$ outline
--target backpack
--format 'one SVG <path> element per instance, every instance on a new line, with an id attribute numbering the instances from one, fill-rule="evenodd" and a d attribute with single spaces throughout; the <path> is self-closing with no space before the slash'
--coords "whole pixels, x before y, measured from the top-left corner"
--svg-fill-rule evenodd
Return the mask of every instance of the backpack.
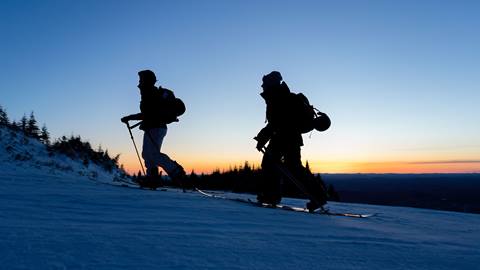
<path id="1" fill-rule="evenodd" d="M 326 114 L 319 111 L 311 105 L 307 97 L 302 93 L 292 93 L 292 101 L 294 104 L 295 121 L 297 124 L 298 130 L 302 133 L 306 133 L 310 132 L 314 129 L 319 131 L 323 131 L 327 130 L 330 126 L 331 122 L 329 118 Z"/>
<path id="2" fill-rule="evenodd" d="M 158 91 L 158 95 L 156 99 L 159 105 L 159 109 L 160 109 L 158 113 L 160 118 L 167 124 L 174 122 L 179 122 L 178 117 L 184 114 L 186 110 L 186 107 L 184 103 L 181 99 L 175 97 L 175 96 L 171 90 L 163 88 L 164 92 Z"/>

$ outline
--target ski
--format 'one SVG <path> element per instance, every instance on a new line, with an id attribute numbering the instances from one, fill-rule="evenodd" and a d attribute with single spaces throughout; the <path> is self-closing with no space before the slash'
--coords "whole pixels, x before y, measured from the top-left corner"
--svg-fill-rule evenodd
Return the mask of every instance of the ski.
<path id="1" fill-rule="evenodd" d="M 178 187 L 164 184 L 162 185 L 154 185 L 150 186 L 146 185 L 141 185 L 137 182 L 123 178 L 118 177 L 114 177 L 111 182 L 107 182 L 101 181 L 97 179 L 91 178 L 87 178 L 91 181 L 95 183 L 105 185 L 125 188 L 136 189 L 152 191 L 165 191 L 182 190 L 184 193 L 188 191 L 186 191 Z"/>
<path id="2" fill-rule="evenodd" d="M 245 198 L 240 198 L 234 197 L 236 198 L 227 197 L 216 194 L 212 194 L 199 189 L 195 188 L 196 191 L 203 195 L 207 197 L 220 199 L 233 201 L 248 204 L 254 206 L 266 208 L 278 209 L 290 211 L 306 213 L 311 214 L 317 214 L 333 216 L 340 216 L 358 218 L 366 218 L 374 216 L 376 214 L 366 214 L 350 213 L 346 213 L 332 212 L 328 210 L 319 210 L 311 212 L 306 208 L 299 207 L 281 204 L 273 205 L 263 203 L 259 203 Z"/>
<path id="3" fill-rule="evenodd" d="M 167 188 L 162 186 L 160 187 L 146 187 L 142 186 L 135 182 L 131 181 L 121 178 L 115 177 L 112 182 L 105 182 L 90 178 L 89 179 L 94 182 L 100 184 L 118 187 L 147 190 L 158 191 L 165 191 L 169 190 Z"/>

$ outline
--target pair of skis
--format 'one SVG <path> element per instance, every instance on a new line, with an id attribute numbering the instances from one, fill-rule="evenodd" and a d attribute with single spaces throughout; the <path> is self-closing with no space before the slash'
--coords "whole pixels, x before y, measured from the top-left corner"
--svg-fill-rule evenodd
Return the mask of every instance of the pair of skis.
<path id="1" fill-rule="evenodd" d="M 340 216 L 358 218 L 365 218 L 370 217 L 375 215 L 373 214 L 344 213 L 332 212 L 328 210 L 319 210 L 311 212 L 306 208 L 281 204 L 274 205 L 266 204 L 259 203 L 250 199 L 245 198 L 231 197 L 227 197 L 223 195 L 216 193 L 215 194 L 196 188 L 195 187 L 195 191 L 206 197 L 219 199 L 237 202 L 254 206 L 266 208 L 278 209 L 296 212 L 300 212 L 312 214 L 317 214 L 333 216 Z M 94 181 L 104 184 L 120 187 L 140 189 L 147 189 L 144 187 L 142 187 L 135 183 L 125 179 L 120 178 L 116 178 L 115 181 L 117 184 Z M 159 191 L 168 191 L 168 188 L 162 187 L 155 190 Z"/>
<path id="2" fill-rule="evenodd" d="M 228 197 L 217 194 L 212 194 L 208 192 L 195 188 L 196 191 L 203 195 L 207 197 L 219 199 L 232 201 L 246 204 L 259 207 L 267 208 L 278 209 L 296 212 L 300 212 L 312 214 L 317 214 L 333 216 L 338 216 L 358 218 L 367 218 L 375 215 L 373 214 L 366 214 L 350 213 L 346 213 L 332 212 L 328 210 L 319 210 L 311 212 L 306 208 L 280 204 L 274 205 L 267 204 L 263 203 L 259 203 L 250 199 L 234 197 Z"/>

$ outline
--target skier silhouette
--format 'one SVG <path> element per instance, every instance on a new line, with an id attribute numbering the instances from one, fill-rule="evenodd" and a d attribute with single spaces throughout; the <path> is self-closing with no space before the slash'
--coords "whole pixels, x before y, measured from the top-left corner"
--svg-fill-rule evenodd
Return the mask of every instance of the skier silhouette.
<path id="1" fill-rule="evenodd" d="M 262 160 L 262 167 L 263 179 L 259 185 L 257 197 L 258 202 L 275 205 L 280 203 L 282 196 L 281 183 L 281 179 L 286 177 L 284 168 L 303 186 L 311 199 L 307 204 L 307 208 L 311 211 L 321 207 L 326 203 L 325 192 L 318 182 L 315 181 L 312 176 L 308 174 L 301 161 L 301 146 L 303 146 L 302 132 L 298 126 L 298 119 L 296 118 L 295 107 L 291 104 L 295 94 L 291 93 L 287 85 L 283 80 L 279 71 L 274 71 L 262 77 L 263 85 L 262 83 L 263 92 L 260 94 L 264 99 L 266 103 L 266 119 L 268 123 L 258 134 L 255 138 L 257 141 L 257 149 L 263 152 L 264 146 L 269 142 Z"/>
<path id="2" fill-rule="evenodd" d="M 145 186 L 154 187 L 162 185 L 159 173 L 158 166 L 160 166 L 171 178 L 174 183 L 182 184 L 185 177 L 185 172 L 182 166 L 165 154 L 161 152 L 161 147 L 167 132 L 167 124 L 178 120 L 175 112 L 172 113 L 172 104 L 174 104 L 176 99 L 172 91 L 164 88 L 154 86 L 157 81 L 154 72 L 150 70 L 143 70 L 138 72 L 139 78 L 139 82 L 138 87 L 140 91 L 141 98 L 140 105 L 140 113 L 130 115 L 120 118 L 122 122 L 127 123 L 131 120 L 141 120 L 140 130 L 144 130 L 142 154 L 146 169 L 146 178 L 140 179 L 139 184 Z"/>

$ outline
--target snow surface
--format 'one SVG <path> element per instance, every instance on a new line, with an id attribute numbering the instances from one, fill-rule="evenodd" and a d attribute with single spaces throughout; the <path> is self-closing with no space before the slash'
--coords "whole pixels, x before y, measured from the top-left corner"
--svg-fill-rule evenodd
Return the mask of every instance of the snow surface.
<path id="1" fill-rule="evenodd" d="M 340 203 L 329 203 L 330 210 L 378 214 L 373 217 L 363 219 L 305 214 L 273 209 L 260 208 L 230 201 L 208 198 L 196 193 L 183 193 L 177 190 L 151 191 L 107 185 L 113 176 L 92 167 L 86 168 L 64 157 L 52 157 L 59 164 L 70 164 L 71 170 L 64 171 L 61 166 L 43 165 L 41 161 L 51 165 L 52 158 L 43 154 L 42 145 L 31 142 L 26 145 L 15 145 L 6 151 L 7 142 L 0 140 L 0 164 L 3 172 L 0 176 L 0 269 L 297 269 L 480 269 L 480 215 L 409 208 Z M 18 151 L 32 153 L 33 158 L 25 160 L 11 160 Z M 285 198 L 284 203 L 303 205 L 304 201 Z M 97 177 L 92 177 L 91 171 L 97 171 Z M 249 196 L 245 195 L 226 194 L 230 196 Z"/>

